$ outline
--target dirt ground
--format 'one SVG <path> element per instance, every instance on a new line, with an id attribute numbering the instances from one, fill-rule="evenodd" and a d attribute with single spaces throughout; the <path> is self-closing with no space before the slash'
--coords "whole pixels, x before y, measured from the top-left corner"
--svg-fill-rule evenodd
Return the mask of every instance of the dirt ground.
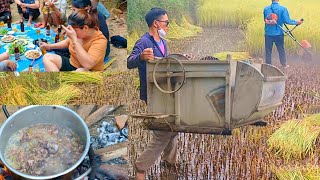
<path id="1" fill-rule="evenodd" d="M 109 27 L 110 38 L 115 35 L 119 35 L 125 38 L 127 37 L 127 12 L 125 11 L 113 10 L 107 9 L 110 13 L 110 17 L 107 21 L 108 29 Z M 124 48 L 120 49 L 116 48 L 112 45 L 111 44 L 111 48 L 110 57 L 112 58 L 116 57 L 115 61 L 105 70 L 108 71 L 123 71 L 127 70 L 126 64 L 127 50 Z M 12 22 L 16 22 L 19 21 L 19 15 L 17 10 L 17 6 L 14 2 L 12 5 L 11 3 L 11 10 L 13 19 Z M 41 15 L 34 21 L 37 22 L 43 22 L 43 16 Z M 67 16 L 72 12 L 71 7 L 70 5 L 67 10 Z"/>

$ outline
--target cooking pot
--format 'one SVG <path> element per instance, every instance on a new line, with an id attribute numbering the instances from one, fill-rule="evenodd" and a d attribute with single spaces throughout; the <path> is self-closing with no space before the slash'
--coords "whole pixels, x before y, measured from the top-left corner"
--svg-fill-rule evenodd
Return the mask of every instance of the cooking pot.
<path id="1" fill-rule="evenodd" d="M 8 167 L 10 171 L 22 177 L 29 179 L 52 179 L 67 174 L 80 165 L 80 164 L 88 153 L 90 146 L 90 137 L 89 130 L 84 120 L 76 113 L 72 110 L 63 106 L 41 106 L 36 105 L 25 107 L 19 110 L 10 116 L 3 105 L 3 110 L 8 118 L 3 124 L 0 129 L 0 158 L 3 163 Z M 85 146 L 84 150 L 78 160 L 74 164 L 64 171 L 53 175 L 45 176 L 35 176 L 26 174 L 19 171 L 15 169 L 9 165 L 4 157 L 4 153 L 9 139 L 12 135 L 18 131 L 23 128 L 32 126 L 41 123 L 52 124 L 56 124 L 63 127 L 71 130 L 80 138 L 80 142 Z"/>

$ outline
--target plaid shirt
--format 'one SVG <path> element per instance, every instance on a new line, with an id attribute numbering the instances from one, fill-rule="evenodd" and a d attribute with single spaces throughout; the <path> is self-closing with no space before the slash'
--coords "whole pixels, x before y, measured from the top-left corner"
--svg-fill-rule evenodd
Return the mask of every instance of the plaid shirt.
<path id="1" fill-rule="evenodd" d="M 9 0 L 0 0 L 0 13 L 8 11 L 8 12 L 12 12 L 10 10 L 10 5 Z"/>

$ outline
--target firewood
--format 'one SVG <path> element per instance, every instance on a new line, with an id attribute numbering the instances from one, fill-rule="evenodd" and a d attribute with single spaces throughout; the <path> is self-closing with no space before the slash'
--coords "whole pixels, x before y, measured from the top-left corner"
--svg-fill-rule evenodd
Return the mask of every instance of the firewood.
<path id="1" fill-rule="evenodd" d="M 81 117 L 83 118 L 81 119 L 86 119 L 88 117 L 95 107 L 95 105 L 80 105 L 80 106 L 77 111 L 78 115 Z"/>
<path id="2" fill-rule="evenodd" d="M 120 130 L 125 127 L 126 123 L 128 119 L 128 116 L 126 115 L 122 115 L 120 116 L 116 116 L 115 118 L 115 122 L 118 129 Z"/>

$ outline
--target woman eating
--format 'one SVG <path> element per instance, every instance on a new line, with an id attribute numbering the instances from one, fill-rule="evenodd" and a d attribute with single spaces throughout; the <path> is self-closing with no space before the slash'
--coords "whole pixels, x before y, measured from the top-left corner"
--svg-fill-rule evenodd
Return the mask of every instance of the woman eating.
<path id="1" fill-rule="evenodd" d="M 67 39 L 60 42 L 54 44 L 40 43 L 40 48 L 44 48 L 47 50 L 68 48 L 70 53 L 70 58 L 65 57 L 54 54 L 44 54 L 43 60 L 45 67 L 46 71 L 50 72 L 65 71 L 83 70 L 88 71 L 102 71 L 104 67 L 104 58 L 108 41 L 102 33 L 98 28 L 97 11 L 95 10 L 80 10 L 78 11 L 74 11 L 68 18 L 68 27 L 62 26 L 65 31 L 67 35 Z"/>

